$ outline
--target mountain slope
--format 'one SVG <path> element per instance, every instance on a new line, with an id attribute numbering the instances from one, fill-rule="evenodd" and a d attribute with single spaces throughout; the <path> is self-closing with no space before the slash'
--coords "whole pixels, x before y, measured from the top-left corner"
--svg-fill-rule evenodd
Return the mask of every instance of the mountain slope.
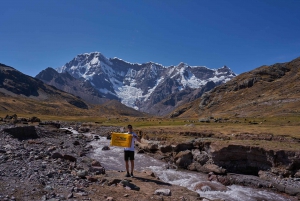
<path id="1" fill-rule="evenodd" d="M 140 64 L 129 63 L 117 58 L 108 59 L 98 52 L 93 53 L 77 55 L 74 59 L 63 66 L 57 69 L 58 73 L 67 72 L 75 78 L 82 78 L 89 81 L 101 94 L 103 97 L 110 98 L 120 99 L 123 104 L 141 111 L 148 112 L 155 114 L 164 114 L 158 111 L 164 108 L 159 108 L 162 103 L 160 102 L 167 98 L 173 94 L 189 94 L 194 90 L 204 87 L 207 82 L 213 82 L 218 85 L 227 81 L 236 76 L 229 68 L 225 66 L 219 69 L 211 69 L 201 66 L 190 66 L 184 63 L 175 66 L 165 67 L 159 64 L 151 62 Z M 173 109 L 177 105 L 167 105 Z"/>
<path id="2" fill-rule="evenodd" d="M 117 108 L 102 106 L 93 107 L 89 105 L 80 98 L 60 90 L 55 87 L 48 85 L 37 79 L 26 75 L 9 66 L 0 63 L 0 112 L 5 113 L 32 114 L 54 115 L 65 116 L 83 115 L 90 116 L 102 116 L 121 115 L 119 111 L 127 111 L 127 114 L 133 116 L 143 116 L 145 115 L 131 108 L 122 105 Z"/>
<path id="3" fill-rule="evenodd" d="M 98 91 L 94 88 L 88 80 L 83 80 L 77 79 L 72 76 L 67 72 L 63 73 L 59 73 L 55 70 L 52 68 L 47 68 L 39 73 L 36 77 L 38 79 L 49 85 L 54 86 L 59 89 L 72 94 L 80 97 L 89 103 L 96 104 L 101 104 L 109 100 L 103 98 L 102 97 Z"/>
<path id="4" fill-rule="evenodd" d="M 194 102 L 183 106 L 175 110 L 171 115 L 172 116 L 187 117 L 204 116 L 236 116 L 240 117 L 253 116 L 277 116 L 300 115 L 299 104 L 300 106 L 300 57 L 290 62 L 279 63 L 269 66 L 263 66 L 246 73 L 240 75 L 206 93 Z"/>

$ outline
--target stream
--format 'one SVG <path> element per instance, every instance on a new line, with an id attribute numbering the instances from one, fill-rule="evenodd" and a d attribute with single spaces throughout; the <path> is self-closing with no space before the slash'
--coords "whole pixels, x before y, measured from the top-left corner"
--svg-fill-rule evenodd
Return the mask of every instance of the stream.
<path id="1" fill-rule="evenodd" d="M 135 154 L 135 170 L 140 171 L 150 170 L 158 177 L 163 181 L 168 183 L 185 187 L 195 192 L 194 187 L 200 182 L 207 181 L 207 175 L 202 173 L 189 171 L 169 169 L 165 168 L 166 163 L 155 159 L 145 154 Z M 228 188 L 227 192 L 213 191 L 196 191 L 202 197 L 210 199 L 222 199 L 228 201 L 288 201 L 288 200 L 292 201 L 296 200 L 295 198 L 288 196 L 283 195 L 266 190 L 258 189 L 236 185 L 227 186 Z M 117 147 L 110 147 L 110 150 L 104 151 L 101 149 L 105 146 L 109 146 L 111 140 L 108 140 L 104 137 L 100 137 L 99 140 L 90 142 L 94 149 L 94 151 L 91 155 L 91 157 L 99 161 L 107 170 L 125 171 L 125 164 L 123 156 L 123 148 Z"/>

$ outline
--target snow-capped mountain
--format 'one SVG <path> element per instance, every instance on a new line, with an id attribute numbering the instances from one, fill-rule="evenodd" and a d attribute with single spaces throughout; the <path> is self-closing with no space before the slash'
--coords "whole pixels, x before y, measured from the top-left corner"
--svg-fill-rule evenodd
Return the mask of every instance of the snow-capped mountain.
<path id="1" fill-rule="evenodd" d="M 172 66 L 166 67 L 153 62 L 149 62 L 141 64 L 134 63 L 130 63 L 118 58 L 107 58 L 98 52 L 94 52 L 77 55 L 74 59 L 63 66 L 56 69 L 59 73 L 67 72 L 74 77 L 87 80 L 100 92 L 103 97 L 119 99 L 124 104 L 135 109 L 147 112 L 156 104 L 162 101 L 172 94 L 180 93 L 184 90 L 194 90 L 204 87 L 208 82 L 212 82 L 216 85 L 229 81 L 232 78 L 236 76 L 228 67 L 224 66 L 218 69 L 210 69 L 204 66 L 190 66 L 184 63 L 181 63 L 176 66 Z M 156 113 L 155 111 L 150 113 Z"/>

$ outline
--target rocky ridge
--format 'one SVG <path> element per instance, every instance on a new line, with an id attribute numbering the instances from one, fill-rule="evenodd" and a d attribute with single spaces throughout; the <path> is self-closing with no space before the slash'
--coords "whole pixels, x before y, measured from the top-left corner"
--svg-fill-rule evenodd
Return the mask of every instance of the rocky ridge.
<path id="1" fill-rule="evenodd" d="M 226 83 L 216 87 L 212 90 L 203 94 L 200 98 L 193 102 L 182 106 L 174 111 L 171 115 L 173 117 L 185 117 L 198 116 L 202 117 L 217 116 L 222 117 L 226 116 L 245 117 L 259 117 L 282 116 L 299 116 L 299 111 L 298 107 L 300 99 L 299 93 L 300 95 L 299 81 L 300 75 L 299 71 L 300 65 L 300 58 L 297 58 L 289 62 L 283 63 L 279 63 L 269 66 L 262 66 L 251 71 L 239 75 Z"/>

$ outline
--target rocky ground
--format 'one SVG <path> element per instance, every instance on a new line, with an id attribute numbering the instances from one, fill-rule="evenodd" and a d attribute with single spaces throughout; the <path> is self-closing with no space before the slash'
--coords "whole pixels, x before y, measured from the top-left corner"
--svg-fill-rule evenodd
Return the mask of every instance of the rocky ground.
<path id="1" fill-rule="evenodd" d="M 105 170 L 101 165 L 101 161 L 96 161 L 89 157 L 89 153 L 94 149 L 88 144 L 96 137 L 92 135 L 83 135 L 87 132 L 103 136 L 109 136 L 111 131 L 119 131 L 119 127 L 109 127 L 91 125 L 86 123 L 44 122 L 30 123 L 24 125 L 15 125 L 7 123 L 2 124 L 0 130 L 0 201 L 9 200 L 105 200 L 176 200 L 184 201 L 199 200 L 208 200 L 185 188 L 169 184 L 161 181 L 151 172 L 137 172 L 134 178 L 124 178 L 124 172 Z M 226 150 L 216 147 L 210 141 L 203 141 L 199 138 L 190 142 L 168 145 L 163 142 L 144 140 L 138 146 L 138 152 L 148 154 L 158 159 L 168 162 L 168 168 L 179 168 L 208 173 L 208 181 L 196 186 L 197 190 L 203 191 L 210 190 L 221 190 L 232 184 L 262 188 L 293 196 L 295 200 L 300 199 L 299 158 L 297 154 L 290 152 L 275 152 L 276 158 L 272 159 L 274 153 L 262 150 L 257 150 L 253 148 L 238 146 L 231 150 Z M 239 169 L 253 167 L 254 163 L 261 170 L 255 175 L 235 174 L 233 166 L 240 165 Z M 268 155 L 268 161 L 276 160 L 277 163 L 284 159 L 289 166 L 274 166 L 264 162 L 264 155 Z M 248 154 L 248 161 L 251 165 L 242 166 L 244 161 L 242 157 L 244 152 Z M 60 127 L 65 128 L 71 127 L 80 133 L 75 135 L 67 129 L 59 129 Z M 216 165 L 230 160 L 231 164 Z M 210 181 L 217 181 L 222 184 L 216 185 Z M 271 171 L 263 170 L 271 167 Z M 240 161 L 235 164 L 231 161 Z"/>
<path id="2" fill-rule="evenodd" d="M 161 181 L 150 172 L 137 172 L 134 178 L 125 179 L 124 172 L 118 172 L 106 170 L 101 166 L 101 163 L 90 158 L 87 155 L 92 148 L 88 143 L 93 139 L 82 134 L 73 135 L 70 131 L 58 129 L 59 126 L 66 127 L 70 126 L 69 124 L 48 122 L 33 126 L 19 127 L 5 124 L 1 126 L 0 139 L 0 201 L 33 200 L 49 200 L 53 201 L 64 200 L 143 200 L 202 200 L 197 193 L 190 191 L 185 188 L 168 184 Z M 97 133 L 104 135 L 117 128 L 110 127 L 98 128 Z M 77 125 L 78 132 L 86 132 L 88 128 Z"/>

